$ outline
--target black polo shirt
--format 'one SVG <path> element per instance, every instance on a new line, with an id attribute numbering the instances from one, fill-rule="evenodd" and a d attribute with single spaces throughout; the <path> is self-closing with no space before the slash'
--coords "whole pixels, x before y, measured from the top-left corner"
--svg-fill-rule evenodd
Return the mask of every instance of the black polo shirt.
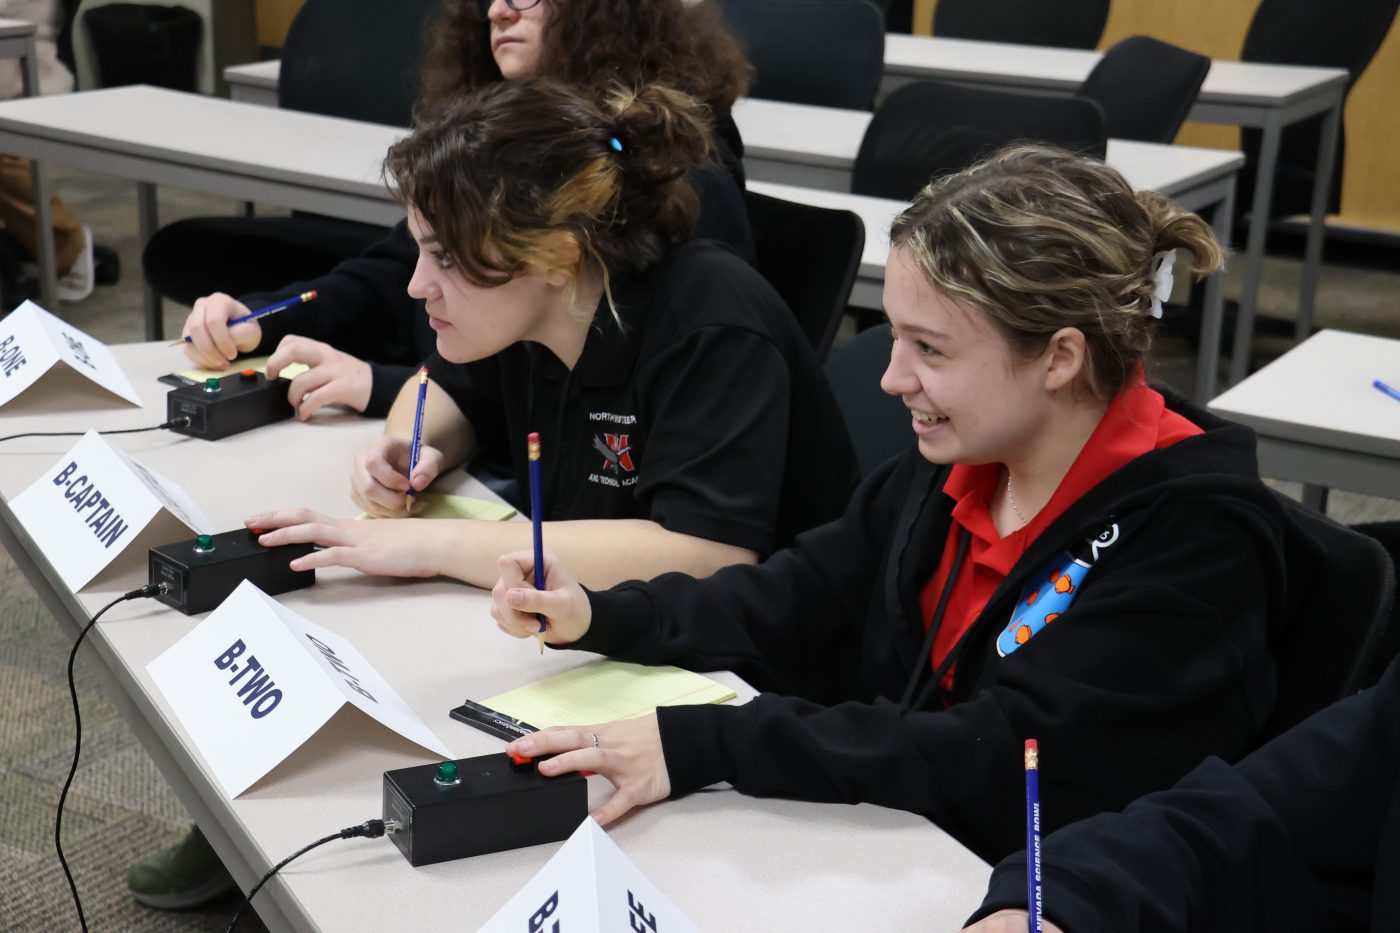
<path id="1" fill-rule="evenodd" d="M 528 489 L 526 434 L 538 430 L 542 439 L 545 520 L 648 518 L 673 531 L 767 553 L 788 543 L 796 533 L 839 516 L 856 482 L 855 458 L 833 395 L 806 341 L 780 297 L 756 271 L 725 248 L 710 241 L 692 241 L 673 249 L 660 264 L 643 274 L 614 277 L 613 294 L 622 323 L 619 327 L 605 301 L 601 302 L 580 358 L 572 373 L 547 349 L 530 341 L 519 343 L 486 360 L 452 365 L 434 353 L 427 364 L 433 378 L 453 398 L 472 425 L 484 454 L 506 453 L 522 492 Z"/>

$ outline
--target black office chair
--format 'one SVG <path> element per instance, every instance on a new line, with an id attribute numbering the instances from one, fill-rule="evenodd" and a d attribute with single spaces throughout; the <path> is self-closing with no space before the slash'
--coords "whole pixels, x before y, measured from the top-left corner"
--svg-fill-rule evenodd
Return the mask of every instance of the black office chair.
<path id="1" fill-rule="evenodd" d="M 1212 64 L 1210 59 L 1147 36 L 1133 36 L 1119 42 L 1106 51 L 1077 93 L 1098 103 L 1104 114 L 1105 129 L 1107 137 L 1167 144 L 1172 142 L 1190 110 Z"/>
<path id="2" fill-rule="evenodd" d="M 1400 0 L 1262 0 L 1250 23 L 1240 57 L 1242 61 L 1343 68 L 1349 72 L 1346 94 L 1370 63 L 1395 18 Z M 1323 119 L 1321 115 L 1287 127 L 1282 134 L 1271 207 L 1272 219 L 1311 211 L 1311 199 Z M 1253 192 L 1262 135 L 1259 129 L 1243 128 L 1241 140 L 1247 162 L 1239 178 L 1237 191 Z M 1344 127 L 1339 135 L 1333 176 L 1326 211 L 1339 211 L 1345 148 Z M 1237 212 L 1242 220 L 1251 203 L 1247 195 L 1237 199 Z"/>
<path id="3" fill-rule="evenodd" d="M 960 86 L 938 82 L 917 82 L 892 91 L 876 112 L 861 143 L 852 174 L 853 193 L 910 201 L 931 179 L 960 170 L 1016 141 L 1048 143 L 1101 159 L 1107 149 L 1103 114 L 1095 102 L 1082 97 L 1051 97 L 1027 93 Z"/>
<path id="4" fill-rule="evenodd" d="M 865 239 L 865 229 L 859 216 L 849 211 L 809 206 L 749 191 L 745 197 L 757 255 L 756 266 L 792 310 L 819 360 L 825 360 L 850 296 L 859 267 Z"/>
<path id="5" fill-rule="evenodd" d="M 756 98 L 849 109 L 869 110 L 884 71 L 884 19 L 878 7 L 864 0 L 726 0 L 723 8 L 728 25 L 744 47 L 756 73 L 748 95 Z"/>
<path id="6" fill-rule="evenodd" d="M 868 476 L 874 468 L 892 457 L 904 453 L 915 442 L 909 412 L 900 399 L 886 394 L 880 387 L 880 380 L 889 363 L 892 337 L 888 326 L 874 326 L 860 332 L 850 341 L 835 350 L 824 368 L 854 446 L 861 475 Z"/>
<path id="7" fill-rule="evenodd" d="M 409 126 L 417 91 L 423 27 L 438 0 L 404 0 L 388 5 L 376 0 L 308 0 L 292 23 L 283 49 L 278 84 L 279 107 L 394 126 Z M 153 235 L 141 257 L 147 279 L 160 294 L 186 304 L 215 290 L 235 295 L 272 290 L 324 274 L 339 261 L 354 256 L 386 234 L 387 227 L 295 212 L 289 217 L 198 217 L 170 224 Z"/>
<path id="8" fill-rule="evenodd" d="M 1373 538 L 1363 535 L 1281 495 L 1285 511 L 1323 546 L 1323 555 L 1307 590 L 1292 611 L 1287 624 L 1271 646 L 1279 670 L 1276 704 L 1265 728 L 1265 738 L 1276 736 L 1320 709 L 1362 688 L 1371 674 L 1372 662 L 1389 621 L 1395 593 L 1395 570 L 1385 548 Z"/>
<path id="9" fill-rule="evenodd" d="M 1100 42 L 1109 11 L 1110 0 L 938 0 L 934 13 L 933 35 L 943 37 L 1070 48 L 1093 49 Z"/>
<path id="10" fill-rule="evenodd" d="M 1375 652 L 1361 684 L 1363 688 L 1375 685 L 1391 662 L 1400 656 L 1400 599 L 1392 604 L 1389 620 L 1378 640 Z M 1352 525 L 1352 529 L 1376 540 L 1384 547 L 1394 566 L 1400 567 L 1400 520 Z"/>

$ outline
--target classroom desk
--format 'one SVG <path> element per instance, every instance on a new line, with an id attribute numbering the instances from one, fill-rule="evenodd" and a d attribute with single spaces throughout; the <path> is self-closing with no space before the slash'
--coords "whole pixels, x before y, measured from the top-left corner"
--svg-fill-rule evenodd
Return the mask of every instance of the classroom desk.
<path id="1" fill-rule="evenodd" d="M 1269 218 L 1282 129 L 1318 114 L 1324 114 L 1298 305 L 1296 339 L 1301 340 L 1310 333 L 1320 264 L 1327 192 L 1331 186 L 1347 76 L 1346 70 L 1230 61 L 1213 61 L 1188 120 L 1262 129 L 1257 178 L 1251 198 L 1250 215 Z M 886 36 L 884 90 L 912 81 L 933 79 L 988 85 L 1045 93 L 1074 94 L 1103 55 L 1096 51 L 1027 46 L 933 37 L 893 35 Z M 1238 326 L 1246 336 L 1252 332 L 1268 224 L 1251 224 L 1246 249 Z M 1249 359 L 1249 341 L 1236 340 L 1230 373 L 1231 383 L 1245 376 Z"/>
<path id="2" fill-rule="evenodd" d="M 380 177 L 380 162 L 390 144 L 405 133 L 404 129 L 256 106 L 147 86 L 133 86 L 0 103 L 0 151 L 136 180 L 142 247 L 158 227 L 156 185 L 169 185 L 371 223 L 392 224 L 403 218 L 403 210 L 391 198 Z M 159 295 L 146 286 L 146 337 L 155 339 L 163 335 Z M 47 199 L 36 205 L 37 222 L 42 230 L 51 222 Z"/>
<path id="3" fill-rule="evenodd" d="M 845 806 L 751 798 L 724 788 L 639 810 L 609 832 L 641 870 L 702 929 L 957 929 L 982 898 L 990 868 L 921 817 L 867 805 Z M 317 736 L 236 801 L 226 801 L 144 667 L 196 622 L 150 600 L 118 605 L 98 625 L 82 649 L 136 734 L 245 890 L 263 871 L 308 841 L 379 814 L 382 771 L 431 762 L 435 757 L 352 710 L 341 711 Z M 319 572 L 316 586 L 278 597 L 288 606 L 352 640 L 458 757 L 497 752 L 502 742 L 447 718 L 447 710 L 468 696 L 485 697 L 590 660 L 591 654 L 551 651 L 539 656 L 534 642 L 502 636 L 487 615 L 487 593 L 443 580 L 390 580 L 334 570 Z M 257 897 L 258 912 L 273 930 L 343 930 L 474 929 L 510 898 L 558 848 L 546 845 L 412 869 L 388 840 L 352 840 L 317 849 L 284 870 Z M 342 516 L 354 513 L 339 477 L 353 450 L 381 431 L 376 422 L 343 413 L 310 427 L 289 421 L 213 443 L 162 433 L 113 437 L 113 442 L 184 487 L 221 529 L 239 527 L 244 514 L 271 506 L 305 504 Z M 77 596 L 66 590 L 14 520 L 7 502 L 53 464 L 76 438 L 36 438 L 9 442 L 0 461 L 0 537 L 68 633 L 109 598 L 145 582 L 144 550 L 128 554 Z M 165 389 L 153 377 L 180 365 L 180 350 L 155 343 L 112 348 L 143 397 L 144 411 L 117 403 L 39 405 L 20 399 L 0 411 L 5 432 L 143 426 L 163 419 Z M 591 777 L 590 802 L 599 804 L 611 786 Z M 752 692 L 732 675 L 719 675 L 747 696 Z"/>
<path id="4" fill-rule="evenodd" d="M 35 44 L 36 26 L 30 22 L 0 17 L 0 59 L 19 59 L 23 97 L 36 96 L 39 92 L 38 67 Z M 35 259 L 40 275 L 40 297 L 46 307 L 56 307 L 56 282 L 57 278 L 55 246 L 52 236 L 41 236 L 37 238 L 38 254 Z M 47 216 L 50 212 L 51 188 L 45 163 L 32 160 L 31 168 L 34 199 Z M 52 230 L 51 219 L 48 224 L 39 223 L 35 229 Z M 0 152 L 9 152 L 1 147 Z"/>
<path id="5" fill-rule="evenodd" d="M 785 197 L 823 206 L 815 194 L 801 195 L 802 188 L 849 192 L 851 172 L 871 114 L 864 112 L 748 98 L 737 102 L 732 113 L 745 143 L 744 163 L 750 182 L 780 182 L 795 187 Z M 1120 171 L 1135 189 L 1155 191 L 1170 198 L 1182 209 L 1200 213 L 1210 222 L 1221 242 L 1230 242 L 1236 174 L 1244 161 L 1241 153 L 1207 148 L 1164 145 L 1113 139 L 1108 141 L 1105 162 Z M 1224 275 L 1216 275 L 1207 280 L 1195 398 L 1203 402 L 1215 394 L 1224 304 Z M 889 227 L 872 228 L 867 220 L 867 256 L 870 238 L 886 239 Z M 1247 335 L 1237 328 L 1236 351 Z"/>
<path id="6" fill-rule="evenodd" d="M 1400 340 L 1323 329 L 1215 399 L 1208 406 L 1219 415 L 1245 424 L 1257 431 L 1260 471 L 1265 476 L 1303 482 L 1305 503 L 1325 511 L 1328 488 L 1335 487 L 1388 498 L 1400 497 L 1400 403 L 1371 386 L 1374 378 L 1400 388 Z"/>
<path id="7" fill-rule="evenodd" d="M 850 303 L 857 307 L 880 310 L 889 223 L 903 206 L 897 202 L 848 194 L 852 167 L 871 114 L 863 112 L 745 98 L 737 103 L 733 114 L 745 142 L 745 165 L 751 189 L 809 205 L 849 209 L 860 215 L 866 226 L 866 244 Z M 1205 213 L 1221 240 L 1228 243 L 1233 219 L 1234 178 L 1244 159 L 1239 153 L 1112 140 L 1106 157 L 1137 188 L 1157 191 L 1172 198 L 1184 209 Z M 1214 395 L 1224 303 L 1223 276 L 1214 276 L 1207 284 L 1195 397 L 1203 401 Z M 224 70 L 234 101 L 275 106 L 279 61 L 229 67 Z"/>

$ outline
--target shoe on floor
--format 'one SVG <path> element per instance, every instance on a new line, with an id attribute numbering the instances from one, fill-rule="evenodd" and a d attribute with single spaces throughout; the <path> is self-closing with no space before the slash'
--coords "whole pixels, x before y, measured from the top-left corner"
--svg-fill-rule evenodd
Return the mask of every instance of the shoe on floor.
<path id="1" fill-rule="evenodd" d="M 79 302 L 90 296 L 94 288 L 95 279 L 94 244 L 91 230 L 87 225 L 83 225 L 84 247 L 70 269 L 58 278 L 56 292 L 57 297 L 60 301 L 71 302 Z"/>
<path id="2" fill-rule="evenodd" d="M 128 886 L 136 901 L 146 906 L 158 909 L 173 910 L 193 908 L 237 891 L 238 886 L 198 828 L 193 826 L 184 839 L 175 846 L 148 857 L 133 865 L 128 872 Z"/>
<path id="3" fill-rule="evenodd" d="M 94 259 L 95 281 L 97 285 L 113 285 L 119 281 L 121 267 L 119 254 L 111 247 L 100 244 L 94 244 L 93 249 Z"/>

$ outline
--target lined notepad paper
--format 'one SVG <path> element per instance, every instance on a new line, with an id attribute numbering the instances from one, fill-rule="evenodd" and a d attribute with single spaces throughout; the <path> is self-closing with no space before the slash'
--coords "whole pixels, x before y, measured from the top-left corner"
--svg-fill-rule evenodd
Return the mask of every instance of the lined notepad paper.
<path id="1" fill-rule="evenodd" d="M 482 701 L 483 705 L 542 729 L 554 726 L 591 724 L 630 718 L 648 713 L 660 706 L 719 703 L 736 697 L 733 690 L 703 675 L 670 666 L 650 666 L 607 659 L 602 659 Z"/>
<path id="2" fill-rule="evenodd" d="M 414 517 L 432 519 L 471 519 L 485 521 L 503 521 L 516 516 L 516 509 L 503 503 L 495 502 L 464 496 L 433 493 L 418 493 L 417 498 L 421 504 L 420 510 Z M 368 519 L 373 517 L 362 512 L 356 519 Z"/>

